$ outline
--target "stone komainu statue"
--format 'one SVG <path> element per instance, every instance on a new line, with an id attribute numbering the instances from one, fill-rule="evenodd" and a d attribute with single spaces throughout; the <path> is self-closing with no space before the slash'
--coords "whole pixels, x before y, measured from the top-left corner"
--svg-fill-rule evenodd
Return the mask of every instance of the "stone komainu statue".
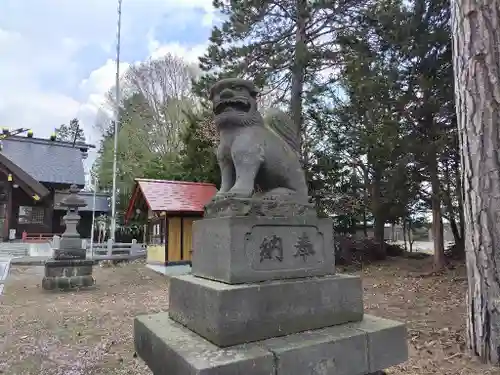
<path id="1" fill-rule="evenodd" d="M 217 153 L 218 162 L 221 170 L 221 188 L 214 199 L 229 198 L 249 198 L 253 197 L 290 199 L 296 202 L 307 203 L 308 195 L 305 175 L 300 163 L 299 156 L 300 146 L 299 131 L 289 117 L 281 111 L 273 110 L 266 118 L 266 124 L 258 110 L 256 100 L 258 92 L 252 82 L 240 79 L 231 78 L 221 80 L 212 87 L 210 93 L 215 119 L 215 124 L 220 134 L 220 141 Z"/>

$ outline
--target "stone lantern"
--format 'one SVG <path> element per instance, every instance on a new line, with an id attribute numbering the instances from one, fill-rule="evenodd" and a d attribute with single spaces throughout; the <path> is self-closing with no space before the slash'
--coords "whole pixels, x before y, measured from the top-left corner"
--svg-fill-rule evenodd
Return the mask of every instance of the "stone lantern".
<path id="1" fill-rule="evenodd" d="M 59 249 L 55 249 L 54 259 L 60 260 L 65 259 L 86 259 L 86 249 L 82 249 L 82 241 L 80 235 L 77 230 L 77 227 L 81 217 L 78 213 L 78 210 L 83 207 L 87 206 L 84 200 L 78 195 L 79 191 L 78 187 L 76 185 L 72 185 L 69 190 L 70 194 L 59 204 L 66 209 L 66 214 L 63 218 L 66 227 L 64 233 L 62 234 Z"/>
<path id="2" fill-rule="evenodd" d="M 65 207 L 67 212 L 63 218 L 66 228 L 61 237 L 59 249 L 55 249 L 53 259 L 46 260 L 45 267 L 45 275 L 42 282 L 43 289 L 50 290 L 92 286 L 95 282 L 92 274 L 93 260 L 86 260 L 86 249 L 82 248 L 82 241 L 78 232 L 77 227 L 81 217 L 78 213 L 78 209 L 87 205 L 83 199 L 78 194 L 80 191 L 76 185 L 71 185 L 69 192 L 70 194 L 61 202 L 61 206 Z"/>

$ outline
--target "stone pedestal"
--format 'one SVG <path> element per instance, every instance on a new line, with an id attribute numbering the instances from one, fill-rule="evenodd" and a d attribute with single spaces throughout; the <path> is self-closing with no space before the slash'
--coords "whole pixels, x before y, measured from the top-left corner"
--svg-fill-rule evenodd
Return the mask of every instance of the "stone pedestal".
<path id="1" fill-rule="evenodd" d="M 136 318 L 134 325 L 135 346 L 138 353 L 155 375 L 182 375 L 186 374 L 221 375 L 233 375 L 237 374 L 256 375 L 361 375 L 372 373 L 407 360 L 406 331 L 404 324 L 367 315 L 359 322 L 329 327 L 261 341 L 224 348 L 219 347 L 171 319 L 166 312 Z"/>
<path id="2" fill-rule="evenodd" d="M 171 318 L 219 346 L 224 347 L 318 328 L 363 320 L 362 288 L 359 277 L 341 275 L 305 278 L 294 280 L 274 281 L 265 283 L 232 285 L 212 281 L 190 275 L 185 275 L 170 279 L 169 314 Z"/>
<path id="3" fill-rule="evenodd" d="M 313 217 L 298 216 L 289 218 L 256 216 L 258 217 L 229 217 L 198 220 L 193 223 L 193 252 L 192 273 L 196 276 L 232 284 L 325 275 L 334 273 L 334 262 L 332 224 L 331 219 L 320 219 Z"/>
<path id="4" fill-rule="evenodd" d="M 92 275 L 93 262 L 92 260 L 78 259 L 71 259 L 57 260 L 51 259 L 45 262 L 45 275 L 42 282 L 42 286 L 44 290 L 65 289 L 87 287 L 94 285 L 95 281 Z"/>
<path id="5" fill-rule="evenodd" d="M 263 216 L 211 218 L 195 222 L 193 230 L 193 261 L 192 274 L 172 277 L 169 286 L 169 312 L 136 318 L 134 329 L 136 349 L 155 375 L 186 375 L 191 374 L 218 375 L 250 374 L 261 375 L 365 375 L 407 360 L 406 330 L 404 324 L 363 314 L 362 284 L 359 277 L 335 274 L 332 222 L 328 219 L 318 219 L 308 215 L 288 218 Z"/>

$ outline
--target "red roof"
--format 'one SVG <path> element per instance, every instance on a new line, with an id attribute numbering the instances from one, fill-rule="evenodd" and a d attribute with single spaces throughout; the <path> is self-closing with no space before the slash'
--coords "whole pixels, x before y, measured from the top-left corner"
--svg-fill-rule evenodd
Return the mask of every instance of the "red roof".
<path id="1" fill-rule="evenodd" d="M 128 208 L 126 217 L 128 217 L 136 199 L 138 190 L 140 190 L 146 201 L 149 207 L 153 211 L 180 212 L 204 212 L 204 205 L 207 204 L 216 193 L 216 188 L 214 184 L 206 183 L 176 181 L 145 179 L 136 179 L 136 187 Z"/>

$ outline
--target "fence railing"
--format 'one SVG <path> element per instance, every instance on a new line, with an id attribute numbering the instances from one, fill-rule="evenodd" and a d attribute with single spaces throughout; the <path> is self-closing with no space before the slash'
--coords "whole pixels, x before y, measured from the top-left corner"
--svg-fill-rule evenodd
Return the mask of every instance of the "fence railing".
<path id="1" fill-rule="evenodd" d="M 135 239 L 130 243 L 115 243 L 111 240 L 109 240 L 105 243 L 101 244 L 93 244 L 92 249 L 93 256 L 124 256 L 137 257 L 141 256 L 146 255 L 147 246 L 145 244 L 139 243 Z M 90 245 L 86 245 L 87 250 L 90 250 Z"/>
<path id="2" fill-rule="evenodd" d="M 50 233 L 28 233 L 24 231 L 21 238 L 23 243 L 48 243 L 52 241 L 55 236 L 57 236 L 56 234 Z"/>
<path id="3" fill-rule="evenodd" d="M 82 248 L 86 249 L 87 253 L 87 257 L 91 259 L 104 260 L 136 259 L 137 258 L 145 257 L 147 252 L 147 247 L 145 244 L 139 243 L 135 239 L 130 243 L 114 243 L 111 239 L 103 243 L 94 243 L 91 248 L 89 241 L 83 238 L 82 243 Z M 59 249 L 61 238 L 58 236 L 53 236 L 52 243 L 52 249 Z"/>

